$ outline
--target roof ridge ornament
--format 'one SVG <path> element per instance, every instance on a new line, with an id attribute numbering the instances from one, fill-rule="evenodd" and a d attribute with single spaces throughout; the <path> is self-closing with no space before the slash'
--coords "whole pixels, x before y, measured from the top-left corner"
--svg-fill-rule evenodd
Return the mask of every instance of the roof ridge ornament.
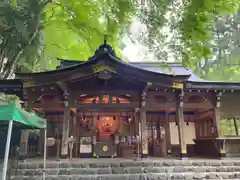
<path id="1" fill-rule="evenodd" d="M 110 46 L 107 42 L 107 35 L 105 35 L 104 38 L 104 43 L 98 47 L 98 48 L 95 52 L 94 56 L 95 58 L 103 54 L 107 54 L 105 53 L 112 55 L 112 56 L 116 56 L 116 55 L 112 47 L 113 46 Z"/>
<path id="2" fill-rule="evenodd" d="M 107 35 L 104 35 L 104 45 L 108 44 L 107 43 Z"/>

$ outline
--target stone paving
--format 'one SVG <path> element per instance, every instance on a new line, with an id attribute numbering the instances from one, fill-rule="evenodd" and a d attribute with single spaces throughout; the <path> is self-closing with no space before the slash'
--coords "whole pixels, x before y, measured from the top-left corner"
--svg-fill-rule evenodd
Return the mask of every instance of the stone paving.
<path id="1" fill-rule="evenodd" d="M 75 159 L 71 162 L 64 160 L 59 162 L 48 160 L 46 172 L 47 176 L 46 180 L 153 180 L 164 179 L 168 180 L 171 179 L 175 180 L 188 179 L 190 180 L 195 179 L 240 179 L 240 160 L 235 159 L 221 160 L 197 159 L 182 160 L 166 159 L 155 159 L 134 160 L 113 158 L 115 159 Z M 43 168 L 43 160 L 28 160 L 25 162 L 19 164 L 19 169 L 16 175 L 11 178 L 13 180 L 42 180 Z"/>

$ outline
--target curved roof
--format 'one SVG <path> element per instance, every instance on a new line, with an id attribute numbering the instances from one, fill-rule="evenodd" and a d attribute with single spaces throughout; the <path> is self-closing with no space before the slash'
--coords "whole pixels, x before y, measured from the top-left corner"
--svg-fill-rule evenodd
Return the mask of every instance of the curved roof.
<path id="1" fill-rule="evenodd" d="M 158 69 L 160 68 L 150 67 L 146 68 L 146 67 L 141 66 L 138 64 L 130 63 L 122 61 L 121 59 L 116 56 L 112 48 L 112 47 L 107 44 L 102 44 L 96 51 L 93 57 L 89 58 L 89 60 L 87 61 L 75 61 L 75 63 L 73 63 L 74 61 L 65 60 L 59 59 L 61 61 L 68 61 L 70 65 L 66 66 L 61 66 L 58 69 L 44 72 L 30 73 L 25 73 L 17 74 L 18 77 L 30 76 L 34 76 L 46 74 L 46 75 L 60 73 L 68 71 L 71 71 L 84 68 L 90 65 L 94 65 L 95 64 L 99 61 L 108 61 L 116 64 L 116 66 L 122 66 L 122 68 L 129 68 L 129 71 L 134 70 L 138 71 L 142 73 L 147 73 L 151 75 L 159 75 L 171 77 L 177 77 L 185 79 L 187 79 L 192 75 L 189 73 L 181 73 L 179 72 L 175 73 L 171 73 L 161 70 Z M 106 57 L 107 54 L 108 58 L 103 58 Z"/>
<path id="2" fill-rule="evenodd" d="M 185 83 L 185 88 L 207 88 L 205 89 L 223 88 L 223 86 L 228 86 L 228 88 L 240 89 L 240 83 L 234 83 L 218 82 L 208 81 L 201 78 L 196 75 L 189 69 L 182 67 L 180 63 L 169 63 L 165 66 L 161 66 L 161 62 L 126 62 L 117 57 L 114 51 L 111 46 L 107 44 L 103 44 L 96 50 L 94 55 L 86 61 L 76 61 L 60 59 L 60 66 L 55 70 L 43 72 L 33 73 L 25 73 L 17 74 L 17 77 L 24 80 L 35 78 L 42 81 L 49 77 L 49 75 L 54 75 L 54 77 L 58 76 L 58 78 L 53 80 L 54 81 L 58 79 L 66 79 L 65 75 L 69 78 L 74 77 L 79 77 L 79 74 L 84 75 L 88 74 L 89 75 L 94 74 L 93 67 L 100 64 L 109 65 L 114 67 L 116 71 L 115 73 L 134 79 L 142 80 L 147 81 L 152 81 L 160 83 L 184 81 Z"/>
<path id="3" fill-rule="evenodd" d="M 134 62 L 130 63 L 133 64 L 142 68 L 145 69 L 156 72 L 167 74 L 180 75 L 184 75 L 189 76 L 188 81 L 203 82 L 208 82 L 208 81 L 201 78 L 194 74 L 191 69 L 185 68 L 179 63 L 167 63 L 167 67 L 162 67 L 159 62 Z"/>
<path id="4" fill-rule="evenodd" d="M 203 79 L 194 74 L 191 69 L 185 68 L 179 63 L 167 63 L 167 66 L 165 67 L 161 66 L 160 63 L 161 62 L 130 62 L 127 64 L 129 64 L 135 67 L 136 68 L 140 68 L 149 71 L 162 74 L 173 75 L 177 76 L 181 75 L 185 76 L 189 76 L 188 81 L 201 82 L 210 82 L 208 81 Z M 70 60 L 58 59 L 60 62 L 61 63 L 59 67 L 60 68 L 62 69 L 71 66 L 75 66 L 78 64 L 84 63 L 84 61 L 78 61 Z"/>

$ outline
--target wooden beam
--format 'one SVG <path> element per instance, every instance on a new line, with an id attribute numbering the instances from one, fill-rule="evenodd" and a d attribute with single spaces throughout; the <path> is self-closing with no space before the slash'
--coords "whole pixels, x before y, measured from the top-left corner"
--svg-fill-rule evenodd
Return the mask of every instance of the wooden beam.
<path id="1" fill-rule="evenodd" d="M 73 91 L 71 92 L 72 96 L 77 97 L 78 97 L 83 94 L 92 95 L 92 96 L 107 95 L 117 96 L 121 95 L 125 95 L 127 94 L 133 97 L 139 97 L 140 95 L 141 94 L 137 91 L 133 90 L 123 90 L 125 89 L 121 90 L 122 89 L 118 90 L 105 89 L 101 89 L 91 90 L 90 89 L 88 90 Z"/>
<path id="2" fill-rule="evenodd" d="M 213 108 L 213 105 L 211 103 L 207 102 L 203 102 L 201 103 L 184 103 L 184 108 L 191 109 L 209 109 Z"/>
<path id="3" fill-rule="evenodd" d="M 32 108 L 38 108 L 49 109 L 60 108 L 64 108 L 64 106 L 63 102 L 58 102 L 60 103 L 48 103 L 44 104 L 40 103 L 32 103 L 28 105 Z"/>
<path id="4" fill-rule="evenodd" d="M 200 115 L 196 116 L 196 121 L 203 119 L 205 119 L 213 116 L 213 109 L 211 109 L 200 113 L 198 114 Z"/>
<path id="5" fill-rule="evenodd" d="M 162 104 L 148 103 L 147 102 L 146 107 L 143 107 L 140 109 L 144 110 L 159 109 L 165 108 L 163 109 L 168 108 L 176 108 L 176 103 L 170 102 L 168 103 L 160 103 Z"/>
<path id="6" fill-rule="evenodd" d="M 75 108 L 92 109 L 96 109 L 101 108 L 99 109 L 108 108 L 125 108 L 123 109 L 130 108 L 139 108 L 140 106 L 140 102 L 134 102 L 127 104 L 128 103 L 120 104 L 81 104 L 71 103 L 70 101 L 69 106 L 71 108 Z M 147 104 L 146 107 L 140 108 L 140 111 L 150 111 L 154 109 L 156 110 L 159 109 L 163 109 L 176 108 L 176 104 L 174 103 L 166 103 L 162 104 L 156 104 L 158 105 L 151 104 Z M 50 103 L 50 102 L 45 104 L 37 103 L 29 103 L 29 106 L 32 108 L 43 108 L 47 109 L 56 108 L 64 108 L 64 104 L 63 102 L 55 103 Z M 213 108 L 209 103 L 203 104 L 198 105 L 197 103 L 191 103 L 187 104 L 184 104 L 184 108 L 191 109 L 209 109 Z"/>
<path id="7" fill-rule="evenodd" d="M 81 108 L 85 109 L 83 108 L 88 109 L 97 109 L 112 108 L 110 109 L 119 108 L 125 108 L 123 109 L 130 108 L 136 108 L 140 107 L 140 103 L 138 102 L 133 102 L 135 103 L 131 103 L 127 104 L 128 103 L 120 104 L 71 104 L 70 107 L 74 108 L 78 108 L 83 109 Z"/>
<path id="8" fill-rule="evenodd" d="M 122 112 L 130 112 L 132 113 L 134 111 L 133 108 L 125 108 L 127 109 L 121 108 L 102 108 L 92 109 L 86 108 L 82 108 L 81 107 L 80 112 L 77 113 L 86 112 L 99 113 L 99 111 L 103 113 L 107 113 L 108 112 L 113 114 L 119 112 L 118 114 Z M 114 112 L 114 113 L 111 112 L 115 111 Z"/>

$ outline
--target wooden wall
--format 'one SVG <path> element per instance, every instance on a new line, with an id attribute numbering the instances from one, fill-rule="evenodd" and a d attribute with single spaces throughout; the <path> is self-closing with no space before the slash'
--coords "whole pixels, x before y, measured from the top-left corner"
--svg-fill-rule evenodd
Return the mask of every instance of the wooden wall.
<path id="1" fill-rule="evenodd" d="M 238 92 L 227 92 L 223 93 L 223 94 L 221 98 L 221 106 L 220 110 L 222 115 L 225 116 L 229 115 L 240 116 L 240 101 L 239 96 L 240 98 L 240 93 Z"/>
<path id="2" fill-rule="evenodd" d="M 185 133 L 185 138 L 186 144 L 195 144 L 193 140 L 194 139 L 196 138 L 195 127 L 195 123 L 193 122 L 189 122 L 188 124 L 186 123 L 184 127 Z M 179 140 L 178 127 L 175 122 L 169 122 L 170 133 L 171 145 L 179 145 Z"/>
<path id="3" fill-rule="evenodd" d="M 176 119 L 176 115 L 172 114 L 168 115 L 160 114 L 149 114 L 147 117 L 147 121 L 158 121 L 161 123 L 169 123 L 170 138 L 171 145 L 179 145 L 178 124 L 177 126 Z M 184 115 L 185 125 L 185 136 L 187 144 L 194 144 L 193 139 L 197 138 L 196 137 L 195 129 L 194 116 L 195 115 L 192 114 L 188 115 Z M 168 118 L 168 122 L 167 120 Z"/>

